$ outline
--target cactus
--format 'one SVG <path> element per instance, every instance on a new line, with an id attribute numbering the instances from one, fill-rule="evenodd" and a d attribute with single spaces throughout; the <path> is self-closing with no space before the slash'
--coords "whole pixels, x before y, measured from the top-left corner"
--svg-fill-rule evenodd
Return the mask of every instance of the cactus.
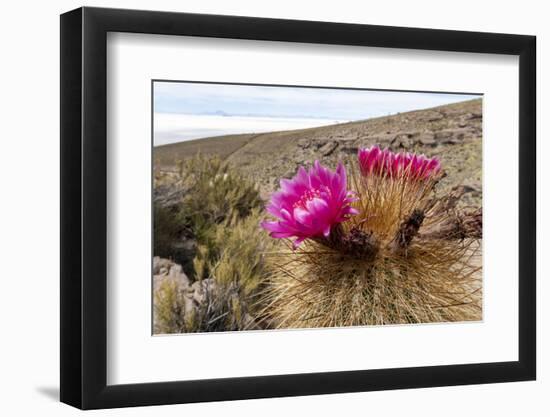
<path id="1" fill-rule="evenodd" d="M 456 201 L 452 196 L 437 197 L 435 191 L 441 176 L 439 162 L 415 155 L 400 155 L 378 150 L 373 157 L 350 161 L 351 179 L 348 187 L 356 198 L 352 205 L 356 212 L 338 224 L 333 224 L 329 235 L 318 234 L 305 239 L 298 247 L 284 235 L 280 249 L 267 257 L 270 270 L 268 286 L 262 297 L 263 316 L 267 326 L 278 328 L 329 327 L 481 320 L 481 210 L 460 213 L 455 209 Z M 283 229 L 271 221 L 272 237 L 282 237 L 277 232 Z M 308 221 L 306 216 L 298 212 L 299 218 L 296 229 L 300 228 L 300 220 Z M 317 194 L 304 188 L 308 196 Z M 302 188 L 286 187 L 293 192 Z M 304 207 L 315 209 L 308 202 Z M 315 187 L 316 181 L 312 180 L 308 183 Z M 290 217 L 283 213 L 284 221 Z"/>

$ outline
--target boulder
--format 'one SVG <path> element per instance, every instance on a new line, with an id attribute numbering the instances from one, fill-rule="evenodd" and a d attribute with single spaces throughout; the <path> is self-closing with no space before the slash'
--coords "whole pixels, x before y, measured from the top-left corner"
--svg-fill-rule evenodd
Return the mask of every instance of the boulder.
<path id="1" fill-rule="evenodd" d="M 311 141 L 309 139 L 305 138 L 301 139 L 297 143 L 299 147 L 303 148 L 307 148 L 311 146 Z"/>
<path id="2" fill-rule="evenodd" d="M 186 274 L 182 271 L 182 266 L 178 264 L 174 264 L 171 268 L 169 272 L 169 276 L 172 280 L 176 281 L 183 287 L 187 287 L 190 285 L 190 281 Z"/>
<path id="3" fill-rule="evenodd" d="M 413 136 L 416 134 L 412 132 L 398 132 L 395 136 L 393 140 L 391 141 L 391 145 L 393 149 L 401 148 L 408 149 L 414 144 Z"/>
<path id="4" fill-rule="evenodd" d="M 435 139 L 435 135 L 432 133 L 422 133 L 416 138 L 415 139 L 415 143 L 426 146 L 430 146 L 433 147 L 437 145 L 437 141 Z"/>
<path id="5" fill-rule="evenodd" d="M 179 289 L 183 291 L 189 287 L 190 281 L 186 274 L 183 271 L 181 265 L 175 263 L 167 259 L 163 259 L 159 257 L 154 257 L 153 262 L 153 281 L 154 291 L 158 290 L 161 284 L 167 281 L 175 282 Z"/>
<path id="6" fill-rule="evenodd" d="M 437 132 L 435 132 L 435 139 L 438 140 L 448 139 L 452 137 L 453 136 L 453 132 L 450 130 L 445 129 Z"/>
<path id="7" fill-rule="evenodd" d="M 467 120 L 481 119 L 482 117 L 482 113 L 480 112 L 473 112 L 471 113 L 467 113 L 465 117 L 466 121 Z"/>
<path id="8" fill-rule="evenodd" d="M 332 142 L 328 142 L 319 148 L 319 152 L 324 156 L 328 156 L 331 155 L 338 146 L 338 142 L 334 141 L 330 141 Z"/>
<path id="9" fill-rule="evenodd" d="M 471 131 L 467 128 L 448 128 L 450 129 L 445 129 L 435 132 L 435 139 L 443 143 L 457 143 L 463 140 Z"/>
<path id="10" fill-rule="evenodd" d="M 161 268 L 166 274 L 171 266 L 172 266 L 173 262 L 167 259 L 160 258 L 159 256 L 155 256 L 153 259 L 153 274 L 156 275 L 161 274 Z"/>
<path id="11" fill-rule="evenodd" d="M 395 134 L 389 133 L 383 132 L 385 133 L 377 133 L 368 139 L 372 142 L 370 143 L 381 145 L 388 144 L 393 140 L 395 139 Z"/>

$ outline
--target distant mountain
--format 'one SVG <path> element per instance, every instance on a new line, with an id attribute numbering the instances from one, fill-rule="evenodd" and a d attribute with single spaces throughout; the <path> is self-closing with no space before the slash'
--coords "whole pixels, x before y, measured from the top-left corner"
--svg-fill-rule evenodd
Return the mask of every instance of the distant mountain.
<path id="1" fill-rule="evenodd" d="M 226 117 L 231 115 L 221 110 L 217 110 L 217 111 L 210 113 L 206 113 L 210 115 L 224 116 Z"/>

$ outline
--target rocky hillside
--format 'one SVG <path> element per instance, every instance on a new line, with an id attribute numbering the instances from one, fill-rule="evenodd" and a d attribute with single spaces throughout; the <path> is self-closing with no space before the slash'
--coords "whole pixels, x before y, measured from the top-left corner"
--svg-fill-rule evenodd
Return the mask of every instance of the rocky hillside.
<path id="1" fill-rule="evenodd" d="M 464 204 L 481 205 L 482 167 L 482 99 L 478 99 L 454 104 L 361 121 L 308 129 L 257 134 L 247 134 L 201 139 L 157 147 L 154 152 L 155 170 L 168 172 L 174 170 L 178 160 L 193 156 L 198 152 L 205 154 L 217 154 L 248 175 L 258 183 L 264 198 L 276 188 L 281 177 L 290 177 L 294 175 L 299 165 L 309 164 L 318 159 L 332 167 L 340 160 L 355 157 L 358 147 L 366 147 L 376 144 L 397 151 L 403 150 L 419 152 L 431 156 L 438 156 L 447 174 L 441 185 L 445 190 L 457 185 L 465 185 L 467 193 L 464 197 Z"/>

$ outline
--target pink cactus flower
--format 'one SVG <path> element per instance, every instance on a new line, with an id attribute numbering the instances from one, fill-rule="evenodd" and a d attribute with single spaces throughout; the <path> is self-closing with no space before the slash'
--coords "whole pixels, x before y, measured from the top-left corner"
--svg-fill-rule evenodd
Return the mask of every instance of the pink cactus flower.
<path id="1" fill-rule="evenodd" d="M 428 158 L 424 155 L 420 155 L 408 153 L 395 153 L 387 149 L 381 150 L 377 145 L 370 148 L 359 149 L 358 153 L 358 157 L 360 169 L 363 176 L 376 175 L 394 177 L 405 176 L 411 179 L 417 179 L 421 180 L 431 178 L 440 172 L 441 168 L 440 161 L 436 158 Z"/>
<path id="2" fill-rule="evenodd" d="M 275 238 L 296 238 L 293 243 L 296 249 L 305 239 L 316 237 L 328 237 L 334 225 L 346 221 L 350 216 L 359 213 L 356 209 L 351 207 L 351 203 L 356 200 L 351 191 L 347 190 L 347 179 L 345 167 L 340 163 L 334 172 L 322 166 L 319 162 L 315 161 L 314 165 L 308 172 L 304 167 L 300 167 L 295 177 L 290 180 L 284 179 L 280 181 L 281 189 L 273 194 L 266 210 L 279 220 L 273 221 L 264 221 L 260 224 Z"/>

